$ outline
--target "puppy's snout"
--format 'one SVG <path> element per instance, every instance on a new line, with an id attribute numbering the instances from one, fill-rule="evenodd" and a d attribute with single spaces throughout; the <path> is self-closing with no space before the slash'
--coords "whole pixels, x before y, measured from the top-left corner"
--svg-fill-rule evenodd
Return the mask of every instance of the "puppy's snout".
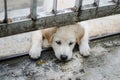
<path id="1" fill-rule="evenodd" d="M 62 55 L 60 56 L 61 60 L 65 61 L 66 59 L 67 61 L 68 56 L 64 55 Z"/>

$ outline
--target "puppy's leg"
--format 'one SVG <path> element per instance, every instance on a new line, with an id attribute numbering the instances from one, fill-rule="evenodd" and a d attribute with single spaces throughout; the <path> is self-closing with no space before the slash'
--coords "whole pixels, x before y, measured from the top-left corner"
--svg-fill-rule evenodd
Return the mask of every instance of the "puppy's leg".
<path id="1" fill-rule="evenodd" d="M 80 23 L 81 26 L 83 26 L 85 34 L 84 32 L 84 36 L 83 36 L 79 45 L 79 50 L 81 55 L 85 56 L 89 56 L 90 54 L 89 40 L 89 32 L 90 28 L 89 28 L 88 24 L 83 22 L 84 23 Z"/>
<path id="2" fill-rule="evenodd" d="M 31 48 L 29 52 L 30 57 L 34 59 L 36 59 L 40 57 L 42 49 L 42 34 L 41 30 L 39 30 L 34 32 L 33 31 L 32 38 L 32 44 Z"/>

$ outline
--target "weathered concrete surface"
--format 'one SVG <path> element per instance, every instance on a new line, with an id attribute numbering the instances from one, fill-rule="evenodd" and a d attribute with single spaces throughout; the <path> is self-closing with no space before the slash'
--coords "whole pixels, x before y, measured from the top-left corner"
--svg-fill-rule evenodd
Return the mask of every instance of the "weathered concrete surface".
<path id="1" fill-rule="evenodd" d="M 31 41 L 31 34 L 32 32 L 28 33 L 26 33 L 18 35 L 12 36 L 1 38 L 0 39 L 0 58 L 7 56 L 18 54 L 25 53 L 29 51 L 30 47 L 31 43 L 30 45 Z"/>
<path id="2" fill-rule="evenodd" d="M 91 56 L 88 58 L 84 58 L 80 56 L 78 52 L 75 52 L 75 54 L 73 60 L 66 63 L 61 62 L 57 61 L 53 54 L 50 54 L 54 52 L 48 52 L 44 54 L 43 55 L 40 60 L 34 61 L 30 60 L 27 56 L 14 59 L 3 61 L 0 62 L 0 80 L 38 80 L 53 79 L 60 80 L 58 79 L 64 80 L 71 79 L 76 80 L 74 79 L 89 80 L 120 80 L 120 68 L 119 70 L 120 62 L 120 38 L 115 38 L 111 40 L 109 39 L 105 41 L 95 42 L 91 45 L 92 47 Z M 3 39 L 0 39 L 0 45 L 6 45 L 6 47 L 4 46 L 0 46 L 0 51 L 1 55 L 0 56 L 5 56 L 11 53 L 12 54 L 20 53 L 24 53 L 28 52 L 30 45 L 30 34 L 29 36 L 27 32 L 26 34 L 16 35 L 11 37 L 7 37 Z M 98 14 L 106 15 L 111 14 L 114 12 L 119 12 L 119 6 L 114 7 L 113 5 L 112 9 L 107 7 L 104 9 L 99 9 L 99 13 Z M 51 22 L 48 23 L 50 23 L 55 20 L 53 18 L 52 21 L 49 17 L 46 21 L 40 20 L 41 24 L 46 24 L 46 23 L 49 19 L 51 20 Z M 93 15 L 87 16 L 83 16 L 87 18 L 87 19 L 93 17 L 94 13 Z M 104 14 L 102 13 L 105 12 L 106 8 L 111 9 L 106 11 L 108 11 L 108 13 Z M 3 30 L 3 34 L 6 30 L 6 32 L 10 32 L 3 28 L 0 28 Z M 89 9 L 86 13 L 92 13 L 91 9 L 90 11 Z M 15 31 L 18 28 L 16 27 L 12 29 Z M 13 13 L 12 13 L 8 16 L 13 15 Z M 3 19 L 3 14 L 2 17 L 1 19 Z M 18 5 L 16 3 L 16 2 L 14 4 Z M 3 5 L 0 5 L 1 6 L 3 7 Z M 63 17 L 66 16 L 65 14 Z M 9 28 L 7 29 L 10 29 L 10 25 Z M 13 0 L 12 4 L 14 2 Z M 19 1 L 18 4 L 20 4 Z M 13 9 L 12 6 L 11 9 Z M 116 7 L 117 9 L 117 10 L 115 9 Z M 82 16 L 81 19 L 83 19 Z M 17 26 L 19 25 L 17 24 L 16 24 Z M 27 28 L 23 29 L 26 30 L 26 29 Z M 84 12 L 82 13 L 83 14 L 84 14 Z M 20 46 L 25 46 L 23 47 Z"/>
<path id="3" fill-rule="evenodd" d="M 14 59 L 3 61 L 0 62 L 0 80 L 120 80 L 120 67 L 119 69 L 120 63 L 120 36 L 116 36 L 116 37 L 107 38 L 102 40 L 95 41 L 90 43 L 92 49 L 91 52 L 91 56 L 87 58 L 84 58 L 79 55 L 78 51 L 75 50 L 75 53 L 73 58 L 71 61 L 64 63 L 66 62 L 59 62 L 55 57 L 52 51 L 48 52 L 42 54 L 42 56 L 39 60 L 35 61 L 31 60 L 28 56 L 21 57 Z"/>
<path id="4" fill-rule="evenodd" d="M 1 38 L 0 39 L 0 59 L 4 57 L 15 55 L 20 55 L 18 54 L 22 55 L 24 53 L 28 53 L 30 49 L 31 45 L 31 33 L 33 32 L 28 32 L 30 33 L 21 34 L 7 37 Z M 110 16 L 102 18 L 97 19 L 87 20 L 86 23 L 87 23 L 91 26 L 90 29 L 91 29 L 90 32 L 90 37 L 101 36 L 114 33 L 120 32 L 120 25 L 119 27 L 120 21 L 117 19 L 120 19 L 120 14 L 118 15 Z M 19 30 L 16 30 L 17 26 L 14 30 L 16 32 Z M 6 30 L 6 29 L 4 30 L 8 32 L 10 32 Z M 111 26 L 106 26 L 109 25 Z M 28 22 L 27 24 L 29 24 Z M 115 21 L 117 22 L 114 22 Z"/>

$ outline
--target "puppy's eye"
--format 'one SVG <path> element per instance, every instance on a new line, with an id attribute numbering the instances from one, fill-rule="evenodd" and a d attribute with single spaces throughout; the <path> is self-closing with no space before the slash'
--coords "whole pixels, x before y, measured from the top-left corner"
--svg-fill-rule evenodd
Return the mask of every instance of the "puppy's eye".
<path id="1" fill-rule="evenodd" d="M 70 41 L 69 46 L 73 44 L 73 42 L 71 42 Z"/>
<path id="2" fill-rule="evenodd" d="M 56 41 L 57 44 L 60 45 L 61 45 L 61 42 L 60 41 Z"/>

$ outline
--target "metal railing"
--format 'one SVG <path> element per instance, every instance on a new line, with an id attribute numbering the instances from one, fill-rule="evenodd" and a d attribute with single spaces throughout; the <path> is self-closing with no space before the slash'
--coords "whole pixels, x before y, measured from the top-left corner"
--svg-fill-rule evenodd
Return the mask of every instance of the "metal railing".
<path id="1" fill-rule="evenodd" d="M 3 21 L 1 22 L 0 23 L 0 37 L 8 36 L 10 35 L 26 32 L 38 29 L 48 28 L 48 27 L 65 25 L 84 20 L 95 18 L 111 15 L 115 14 L 119 14 L 120 12 L 120 0 L 112 0 L 105 4 L 106 5 L 101 5 L 99 4 L 100 0 L 94 0 L 94 2 L 93 4 L 83 5 L 82 6 L 83 0 L 76 0 L 75 5 L 74 7 L 67 9 L 66 9 L 63 11 L 57 11 L 57 0 L 53 0 L 53 8 L 51 12 L 53 13 L 48 14 L 44 13 L 45 16 L 41 16 L 37 14 L 37 0 L 31 0 L 30 14 L 28 19 L 28 17 L 27 17 L 20 21 L 8 21 L 13 19 L 8 19 L 7 14 L 8 16 L 7 9 L 7 0 L 4 0 L 4 10 L 5 16 Z"/>
<path id="2" fill-rule="evenodd" d="M 30 16 L 32 20 L 36 20 L 37 18 L 37 0 L 31 0 L 31 5 L 30 12 Z"/>

